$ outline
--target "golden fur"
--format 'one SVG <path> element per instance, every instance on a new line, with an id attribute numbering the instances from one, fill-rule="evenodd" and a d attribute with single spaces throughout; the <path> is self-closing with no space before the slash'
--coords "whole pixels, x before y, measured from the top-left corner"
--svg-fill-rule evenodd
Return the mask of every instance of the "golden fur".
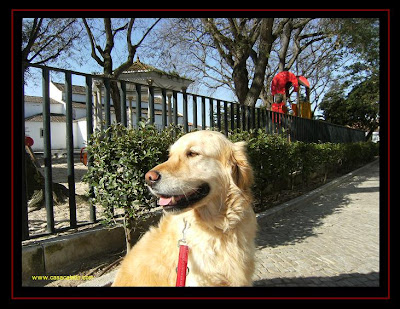
<path id="1" fill-rule="evenodd" d="M 162 191 L 166 194 L 184 194 L 206 182 L 210 189 L 208 195 L 189 207 L 181 211 L 165 212 L 157 227 L 152 227 L 137 243 L 126 256 L 117 274 L 113 286 L 176 286 L 176 270 L 179 252 L 178 241 L 182 236 L 185 221 L 191 225 L 185 232 L 185 238 L 189 247 L 188 274 L 185 286 L 251 286 L 254 267 L 255 236 L 257 227 L 256 218 L 251 205 L 252 197 L 250 189 L 253 179 L 252 171 L 246 156 L 244 142 L 231 143 L 223 134 L 212 131 L 197 131 L 183 136 L 171 147 L 169 159 L 153 169 L 161 175 L 157 187 L 150 190 L 156 194 Z"/>

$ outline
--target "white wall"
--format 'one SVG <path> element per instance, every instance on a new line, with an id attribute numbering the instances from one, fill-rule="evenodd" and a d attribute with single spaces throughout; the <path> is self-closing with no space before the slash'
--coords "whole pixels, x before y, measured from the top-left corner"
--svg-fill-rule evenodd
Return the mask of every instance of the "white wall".
<path id="1" fill-rule="evenodd" d="M 49 90 L 49 94 L 50 98 L 51 98 L 59 102 L 63 102 L 62 93 L 51 81 L 50 83 Z"/>
<path id="2" fill-rule="evenodd" d="M 56 122 L 58 123 L 51 123 L 51 149 L 66 149 L 66 124 L 64 123 L 60 123 Z"/>
<path id="3" fill-rule="evenodd" d="M 29 136 L 30 137 L 34 140 L 34 143 L 31 147 L 33 151 L 43 151 L 44 147 L 43 146 L 43 138 L 40 137 L 40 130 L 43 126 L 44 125 L 40 122 L 25 122 L 25 136 Z"/>
<path id="4" fill-rule="evenodd" d="M 63 114 L 65 114 L 65 106 L 62 104 L 50 104 L 50 113 Z"/>
<path id="5" fill-rule="evenodd" d="M 73 108 L 73 115 L 74 119 L 79 119 L 85 117 L 86 117 L 86 108 Z"/>
<path id="6" fill-rule="evenodd" d="M 41 103 L 37 103 L 25 102 L 25 108 L 24 106 L 25 114 L 25 118 L 35 115 L 40 114 L 43 112 L 43 106 Z M 61 114 L 65 114 L 65 110 L 63 104 L 50 104 L 50 112 L 53 113 Z"/>
<path id="7" fill-rule="evenodd" d="M 72 97 L 72 101 L 77 102 L 86 102 L 86 95 L 82 94 L 74 94 L 73 92 Z"/>
<path id="8" fill-rule="evenodd" d="M 33 122 L 27 121 L 29 122 L 25 122 L 25 135 L 31 137 L 34 141 L 33 147 L 31 147 L 33 151 L 43 152 L 44 148 L 44 138 L 40 136 L 41 134 L 41 129 L 43 128 L 43 124 L 40 122 Z M 62 149 L 66 149 L 66 123 L 52 122 L 51 125 L 51 150 Z"/>
<path id="9" fill-rule="evenodd" d="M 86 120 L 80 120 L 82 121 L 78 121 L 74 122 L 74 148 L 79 148 L 79 149 L 87 146 L 87 137 Z"/>
<path id="10" fill-rule="evenodd" d="M 25 114 L 25 118 L 42 113 L 42 104 L 36 103 L 27 103 L 25 102 L 24 112 Z"/>

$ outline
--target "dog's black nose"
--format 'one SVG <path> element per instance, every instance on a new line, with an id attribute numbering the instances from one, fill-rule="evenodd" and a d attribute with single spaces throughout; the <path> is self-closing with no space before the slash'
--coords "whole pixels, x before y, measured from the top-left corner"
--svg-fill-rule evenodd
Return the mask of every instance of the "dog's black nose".
<path id="1" fill-rule="evenodd" d="M 158 172 L 154 170 L 151 170 L 145 174 L 145 179 L 146 183 L 150 186 L 154 185 L 156 182 L 160 180 L 161 176 L 162 175 Z"/>

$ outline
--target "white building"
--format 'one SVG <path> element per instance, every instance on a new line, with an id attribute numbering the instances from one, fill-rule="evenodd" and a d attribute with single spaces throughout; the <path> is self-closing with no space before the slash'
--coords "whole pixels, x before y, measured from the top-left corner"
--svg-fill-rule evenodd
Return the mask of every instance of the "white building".
<path id="1" fill-rule="evenodd" d="M 172 115 L 171 102 L 172 90 L 179 91 L 185 91 L 192 81 L 175 75 L 171 75 L 143 63 L 138 60 L 132 64 L 132 66 L 121 75 L 120 79 L 131 81 L 147 86 L 161 87 L 167 89 L 167 111 L 168 115 L 167 120 L 168 125 L 172 120 Z M 66 149 L 66 120 L 65 85 L 61 83 L 50 82 L 49 92 L 50 96 L 51 147 L 53 151 L 59 150 L 62 151 Z M 25 96 L 25 135 L 31 137 L 35 142 L 31 148 L 35 152 L 43 152 L 43 97 Z M 77 151 L 86 146 L 87 133 L 86 128 L 86 87 L 73 84 L 72 90 L 73 128 L 74 147 Z M 94 80 L 92 97 L 93 105 L 93 126 L 99 128 L 101 127 L 104 120 L 104 87 Z M 127 111 L 128 125 L 132 126 L 136 124 L 136 93 L 133 84 L 127 84 Z M 161 126 L 162 122 L 162 108 L 161 104 L 162 100 L 161 93 L 157 93 L 157 87 L 154 94 L 155 124 Z M 148 87 L 141 87 L 142 109 L 141 113 L 142 117 L 147 118 L 148 112 Z M 116 121 L 112 100 L 111 101 L 111 123 Z M 178 123 L 183 124 L 182 115 L 178 113 Z"/>

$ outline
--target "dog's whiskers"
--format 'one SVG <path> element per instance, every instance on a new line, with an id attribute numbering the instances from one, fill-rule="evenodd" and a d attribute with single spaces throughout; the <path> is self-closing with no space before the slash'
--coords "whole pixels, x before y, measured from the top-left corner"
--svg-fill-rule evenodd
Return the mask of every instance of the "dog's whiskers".
<path id="1" fill-rule="evenodd" d="M 184 189 L 181 184 L 178 184 L 179 187 L 181 191 L 186 199 L 188 198 L 188 195 L 187 194 L 194 191 L 198 189 L 197 187 L 192 187 L 194 186 L 187 185 L 187 190 L 184 190 Z"/>

